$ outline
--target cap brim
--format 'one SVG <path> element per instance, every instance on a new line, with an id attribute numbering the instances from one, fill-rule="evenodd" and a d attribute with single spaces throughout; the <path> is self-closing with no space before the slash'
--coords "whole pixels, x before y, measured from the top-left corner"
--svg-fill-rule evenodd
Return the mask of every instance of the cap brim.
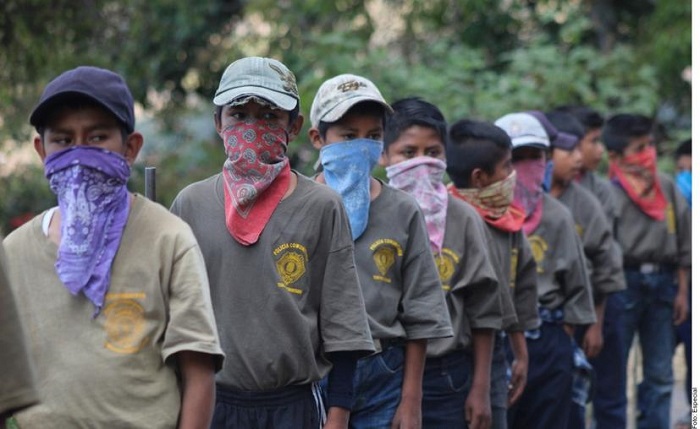
<path id="1" fill-rule="evenodd" d="M 30 116 L 29 121 L 31 125 L 35 127 L 45 125 L 46 120 L 46 116 L 52 108 L 63 101 L 76 97 L 86 98 L 99 105 L 111 113 L 122 123 L 126 124 L 126 120 L 120 117 L 118 113 L 114 111 L 108 106 L 90 93 L 76 90 L 67 90 L 69 91 L 58 92 L 47 98 L 35 107 Z M 134 130 L 129 130 L 127 131 L 131 132 Z"/>
<path id="2" fill-rule="evenodd" d="M 230 89 L 216 95 L 213 100 L 214 104 L 218 106 L 224 106 L 236 99 L 245 96 L 257 96 L 269 101 L 284 110 L 289 111 L 293 110 L 298 104 L 297 98 L 291 96 L 280 92 L 257 86 L 243 86 Z"/>
<path id="3" fill-rule="evenodd" d="M 361 102 L 370 101 L 375 102 L 383 106 L 387 114 L 393 113 L 393 110 L 390 105 L 383 100 L 367 95 L 358 95 L 358 96 L 343 100 L 335 106 L 330 109 L 321 117 L 316 120 L 319 122 L 325 122 L 330 123 L 335 122 L 342 118 L 352 107 Z M 311 124 L 314 126 L 318 126 L 318 124 Z"/>
<path id="4" fill-rule="evenodd" d="M 578 138 L 574 135 L 562 132 L 559 132 L 556 137 L 551 143 L 552 146 L 559 149 L 570 151 L 574 149 L 578 143 Z"/>
<path id="5" fill-rule="evenodd" d="M 514 138 L 511 139 L 513 149 L 521 147 L 534 147 L 544 149 L 548 149 L 550 146 L 550 142 L 546 138 L 535 136 L 528 135 Z"/>

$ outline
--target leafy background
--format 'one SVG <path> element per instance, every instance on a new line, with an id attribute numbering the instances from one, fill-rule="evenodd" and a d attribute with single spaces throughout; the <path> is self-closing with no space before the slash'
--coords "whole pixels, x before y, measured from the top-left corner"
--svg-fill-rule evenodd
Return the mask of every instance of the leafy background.
<path id="1" fill-rule="evenodd" d="M 691 0 L 287 0 L 211 0 L 203 3 L 184 0 L 6 0 L 0 3 L 0 140 L 4 162 L 0 163 L 0 231 L 6 234 L 30 216 L 56 203 L 42 174 L 38 158 L 30 152 L 34 133 L 26 120 L 44 85 L 62 71 L 85 63 L 110 68 L 125 76 L 137 101 L 137 128 L 145 134 L 146 144 L 132 174 L 131 189 L 143 190 L 143 166 L 157 166 L 158 201 L 167 206 L 181 188 L 220 170 L 224 154 L 212 127 L 213 106 L 210 101 L 222 72 L 231 61 L 246 55 L 272 56 L 284 62 L 296 73 L 302 100 L 302 112 L 307 114 L 316 89 L 327 77 L 348 72 L 363 75 L 374 81 L 389 101 L 416 94 L 438 105 L 450 121 L 465 117 L 491 121 L 508 112 L 527 109 L 547 110 L 561 104 L 586 104 L 606 115 L 624 111 L 648 114 L 658 119 L 658 141 L 666 170 L 672 165 L 667 156 L 679 141 L 690 136 L 691 106 L 688 72 L 691 61 Z M 303 134 L 289 148 L 296 169 L 309 174 L 317 155 Z"/>

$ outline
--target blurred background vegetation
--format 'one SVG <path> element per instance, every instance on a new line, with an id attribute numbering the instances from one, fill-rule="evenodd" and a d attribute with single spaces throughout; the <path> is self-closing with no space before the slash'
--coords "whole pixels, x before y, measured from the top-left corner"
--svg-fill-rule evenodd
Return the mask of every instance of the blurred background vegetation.
<path id="1" fill-rule="evenodd" d="M 231 61 L 246 55 L 272 56 L 284 62 L 296 74 L 302 99 L 302 111 L 306 116 L 317 87 L 328 77 L 347 72 L 363 75 L 374 81 L 389 101 L 416 94 L 438 105 L 450 121 L 465 117 L 492 121 L 505 113 L 525 109 L 547 110 L 561 104 L 586 104 L 606 115 L 626 111 L 650 114 L 658 120 L 660 149 L 669 154 L 680 140 L 690 136 L 691 0 L 449 0 L 210 0 L 202 3 L 185 0 L 5 0 L 0 3 L 0 141 L 3 145 L 0 162 L 0 232 L 6 233 L 37 212 L 56 203 L 44 179 L 38 157 L 31 152 L 33 133 L 27 118 L 46 82 L 65 70 L 85 63 L 110 68 L 125 76 L 137 100 L 137 127 L 146 136 L 146 144 L 132 175 L 131 189 L 143 191 L 143 166 L 157 166 L 158 200 L 167 207 L 181 187 L 219 171 L 225 157 L 212 125 L 212 97 L 222 72 Z M 317 156 L 303 133 L 289 148 L 296 169 L 309 174 Z"/>

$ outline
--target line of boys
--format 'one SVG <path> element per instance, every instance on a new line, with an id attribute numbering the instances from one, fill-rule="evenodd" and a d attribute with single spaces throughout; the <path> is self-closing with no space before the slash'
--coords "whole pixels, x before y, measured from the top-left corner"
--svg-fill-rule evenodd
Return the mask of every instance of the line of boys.
<path id="1" fill-rule="evenodd" d="M 310 141 L 320 150 L 321 171 L 312 181 L 292 171 L 285 153 L 288 143 L 298 135 L 303 121 L 294 75 L 280 62 L 263 58 L 244 58 L 227 67 L 214 99 L 216 131 L 222 138 L 227 157 L 221 173 L 183 189 L 170 210 L 186 221 L 197 240 L 194 250 L 204 261 L 185 270 L 201 278 L 195 293 L 204 296 L 203 314 L 215 317 L 218 334 L 211 337 L 204 353 L 220 357 L 219 340 L 226 358 L 216 377 L 216 394 L 212 423 L 202 411 L 197 427 L 421 427 L 584 427 L 582 407 L 587 398 L 587 380 L 575 376 L 575 361 L 585 376 L 589 364 L 575 348 L 574 327 L 579 327 L 579 340 L 589 358 L 600 352 L 606 294 L 622 288 L 620 255 L 612 243 L 612 227 L 594 198 L 572 181 L 579 169 L 578 138 L 558 129 L 540 112 L 510 114 L 492 124 L 463 120 L 449 128 L 438 108 L 420 99 L 407 99 L 388 105 L 372 82 L 356 75 L 340 75 L 323 83 L 311 107 Z M 64 87 L 45 93 L 31 118 L 41 135 L 60 134 L 55 142 L 69 153 L 103 145 L 100 137 L 73 138 L 64 118 L 100 112 L 133 133 L 133 102 L 112 102 L 108 89 Z M 107 333 L 126 329 L 127 355 L 138 355 L 149 338 L 154 349 L 164 348 L 163 341 L 138 329 L 147 312 L 129 314 L 130 320 L 109 320 L 95 300 L 84 300 L 96 307 L 92 318 L 71 320 L 71 324 L 96 324 Z M 39 215 L 32 228 L 60 229 L 55 279 L 63 281 L 61 266 L 92 267 L 75 249 L 80 242 L 62 239 L 74 232 Z M 63 418 L 107 424 L 81 407 L 74 391 L 63 400 L 41 396 L 47 406 L 66 407 Z M 86 216 L 75 195 L 58 194 L 61 218 Z M 575 213 L 541 190 L 546 186 L 548 148 L 553 147 L 552 190 Z M 379 159 L 386 168 L 390 186 L 370 176 Z M 31 227 L 5 241 L 15 249 Z M 137 152 L 109 147 L 131 163 Z M 140 291 L 125 293 L 123 305 L 131 305 Z M 574 191 L 588 199 L 579 214 L 580 198 L 565 198 Z M 84 126 L 86 135 L 104 125 L 95 121 Z M 211 378 L 216 367 L 214 360 L 200 375 Z M 92 296 L 90 284 L 70 293 Z M 15 271 L 17 289 L 30 282 Z M 586 258 L 593 266 L 593 289 L 586 270 Z M 102 344 L 90 340 L 80 347 L 103 349 Z M 131 110 L 131 122 L 122 121 L 121 109 Z M 90 163 L 73 154 L 69 165 Z M 31 302 L 40 291 L 27 291 L 23 299 Z M 115 246 L 96 244 L 98 255 Z M 45 142 L 34 141 L 42 159 Z M 446 171 L 453 183 L 449 188 L 442 183 Z M 27 423 L 36 417 L 31 408 L 25 414 Z M 180 424 L 187 409 L 183 393 Z M 54 310 L 41 308 L 34 319 Z M 41 241 L 35 233 L 24 240 Z M 30 318 L 31 330 L 41 323 Z M 111 412 L 129 413 L 117 406 Z"/>

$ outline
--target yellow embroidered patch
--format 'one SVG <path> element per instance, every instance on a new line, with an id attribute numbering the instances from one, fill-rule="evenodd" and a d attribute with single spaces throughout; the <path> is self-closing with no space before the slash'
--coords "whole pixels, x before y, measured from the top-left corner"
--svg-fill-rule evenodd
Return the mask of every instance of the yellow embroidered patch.
<path id="1" fill-rule="evenodd" d="M 517 270 L 519 254 L 519 250 L 516 248 L 511 248 L 510 267 L 510 271 L 509 286 L 514 289 L 517 275 Z"/>
<path id="2" fill-rule="evenodd" d="M 667 224 L 667 229 L 669 234 L 676 234 L 676 224 L 675 211 L 672 203 L 667 203 L 666 207 L 666 211 L 665 215 Z"/>
<path id="3" fill-rule="evenodd" d="M 528 240 L 530 244 L 532 249 L 533 257 L 537 264 L 537 272 L 541 274 L 545 271 L 542 266 L 542 262 L 544 261 L 548 247 L 548 243 L 541 237 L 537 235 L 528 236 Z"/>
<path id="4" fill-rule="evenodd" d="M 390 269 L 396 262 L 397 257 L 403 255 L 403 250 L 399 243 L 391 239 L 380 239 L 370 245 L 370 249 L 373 253 L 373 259 L 380 275 L 373 275 L 374 280 L 386 283 L 391 283 L 391 280 L 388 275 Z"/>
<path id="5" fill-rule="evenodd" d="M 450 287 L 451 280 L 455 273 L 457 264 L 458 264 L 460 258 L 452 249 L 443 248 L 440 254 L 435 254 L 434 258 L 441 281 L 443 290 L 447 291 L 451 290 L 451 285 Z"/>
<path id="6" fill-rule="evenodd" d="M 277 283 L 277 286 L 286 290 L 291 293 L 301 295 L 303 290 L 291 286 L 306 274 L 306 263 L 308 259 L 306 248 L 302 245 L 298 243 L 286 243 L 277 247 L 273 252 L 274 256 L 280 256 L 275 263 L 277 271 L 281 281 Z"/>
<path id="7" fill-rule="evenodd" d="M 145 293 L 112 293 L 106 295 L 105 300 L 106 304 L 103 311 L 105 318 L 105 329 L 107 337 L 105 345 L 106 348 L 116 353 L 127 354 L 134 354 L 140 351 L 144 347 L 148 340 L 145 334 L 145 312 L 143 306 L 137 301 L 145 299 Z"/>

